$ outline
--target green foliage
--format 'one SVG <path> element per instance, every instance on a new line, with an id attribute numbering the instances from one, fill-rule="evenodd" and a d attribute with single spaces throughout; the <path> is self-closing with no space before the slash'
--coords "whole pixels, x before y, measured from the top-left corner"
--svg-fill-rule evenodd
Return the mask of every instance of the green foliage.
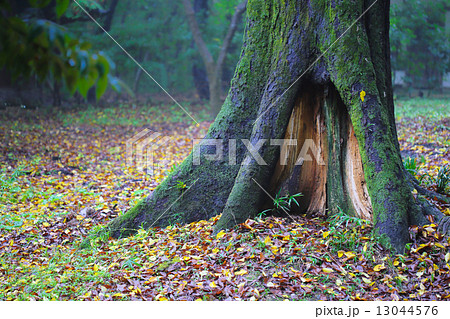
<path id="1" fill-rule="evenodd" d="M 184 190 L 188 187 L 187 186 L 183 181 L 177 181 L 175 187 L 179 189 Z"/>
<path id="2" fill-rule="evenodd" d="M 292 195 L 280 196 L 281 189 L 276 195 L 274 199 L 273 200 L 273 208 L 272 208 L 265 210 L 259 214 L 259 217 L 265 216 L 268 212 L 290 211 L 292 204 L 294 203 L 298 206 L 300 205 L 296 199 L 297 197 L 304 196 L 300 193 L 299 193 Z"/>
<path id="3" fill-rule="evenodd" d="M 23 190 L 17 185 L 17 181 L 18 177 L 24 174 L 23 169 L 25 167 L 21 166 L 16 168 L 12 173 L 8 175 L 6 169 L 2 169 L 0 175 L 0 207 L 5 204 L 14 203 L 18 201 L 17 194 Z"/>
<path id="4" fill-rule="evenodd" d="M 168 175 L 169 175 L 175 172 L 177 168 L 179 165 L 175 164 L 171 166 L 168 170 Z"/>
<path id="5" fill-rule="evenodd" d="M 436 188 L 437 192 L 444 194 L 447 193 L 450 186 L 450 165 L 445 165 L 439 169 L 438 173 L 436 177 Z"/>
<path id="6" fill-rule="evenodd" d="M 120 80 L 112 76 L 111 72 L 115 67 L 113 63 L 104 52 L 93 50 L 90 43 L 79 39 L 72 34 L 64 27 L 49 20 L 17 16 L 0 19 L 0 67 L 6 67 L 11 73 L 14 80 L 21 76 L 28 78 L 35 76 L 42 82 L 47 80 L 65 83 L 68 90 L 72 95 L 77 91 L 85 98 L 89 89 L 95 85 L 97 99 L 104 94 L 109 82 L 113 89 L 120 91 L 125 86 Z M 55 9 L 58 17 L 64 13 L 68 6 L 68 1 L 58 0 Z M 32 5 L 40 8 L 47 5 L 49 1 L 31 1 Z"/>
<path id="7" fill-rule="evenodd" d="M 404 158 L 403 162 L 405 169 L 414 176 L 417 175 L 419 167 L 415 157 L 413 158 L 409 157 L 405 159 Z"/>
<path id="8" fill-rule="evenodd" d="M 10 204 L 16 203 L 18 200 L 18 194 L 22 193 L 22 189 L 17 183 L 17 178 L 23 174 L 23 167 L 19 167 L 13 171 L 9 176 L 4 168 L 1 170 L 0 177 L 0 211 L 6 212 L 6 206 Z M 23 225 L 22 219 L 18 216 L 11 214 L 3 213 L 5 214 L 0 215 L 0 229 L 10 230 Z M 28 196 L 28 193 L 25 193 L 21 196 Z"/>
<path id="9" fill-rule="evenodd" d="M 150 74 L 166 89 L 170 92 L 185 92 L 193 89 L 192 68 L 194 59 L 199 59 L 199 54 L 192 38 L 186 19 L 184 9 L 180 1 L 169 2 L 162 0 L 140 1 L 120 1 L 117 6 L 111 28 L 109 32 L 139 63 Z M 142 72 L 140 80 L 135 83 L 139 67 L 107 36 L 91 21 L 71 23 L 72 30 L 93 44 L 94 48 L 102 51 L 109 56 L 113 56 L 116 64 L 116 73 L 125 83 L 136 85 L 136 91 L 148 93 L 161 92 L 159 87 Z M 212 55 L 216 58 L 228 27 L 231 16 L 240 0 L 221 0 L 215 1 L 209 0 L 208 9 L 204 23 L 200 23 L 202 35 Z M 244 26 L 244 22 L 234 37 L 226 62 L 224 75 L 230 77 L 233 73 L 240 51 Z M 66 15 L 75 19 L 85 14 L 75 5 L 71 5 Z M 84 0 L 85 4 L 79 3 L 84 7 L 92 10 L 99 9 L 94 6 L 87 7 L 89 1 Z"/>
<path id="10" fill-rule="evenodd" d="M 330 224 L 330 230 L 333 231 L 337 230 L 337 229 L 343 225 L 347 228 L 351 225 L 356 226 L 368 225 L 371 223 L 367 220 L 361 219 L 356 217 L 347 215 L 339 206 L 338 208 L 339 212 L 337 213 L 332 215 L 328 220 Z"/>
<path id="11" fill-rule="evenodd" d="M 329 235 L 327 236 L 328 240 L 328 244 L 332 249 L 332 251 L 345 250 L 355 250 L 363 244 L 359 239 L 358 230 L 370 225 L 369 221 L 348 215 L 342 211 L 341 207 L 338 207 L 339 212 L 335 214 L 328 218 L 329 226 L 328 231 Z"/>
<path id="12" fill-rule="evenodd" d="M 445 31 L 445 13 L 450 7 L 447 0 L 426 1 L 414 0 L 400 1 L 392 6 L 391 15 L 391 24 L 390 33 L 393 70 L 406 70 L 406 82 L 409 87 L 416 88 L 430 88 L 439 87 L 441 83 L 442 75 L 450 70 L 450 43 Z"/>

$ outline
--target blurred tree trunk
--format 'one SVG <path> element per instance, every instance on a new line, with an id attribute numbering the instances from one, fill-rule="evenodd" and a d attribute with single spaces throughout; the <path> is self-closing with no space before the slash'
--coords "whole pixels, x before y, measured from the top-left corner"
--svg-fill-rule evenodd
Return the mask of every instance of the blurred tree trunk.
<path id="1" fill-rule="evenodd" d="M 133 87 L 133 92 L 136 94 L 138 94 L 138 90 L 140 81 L 142 74 L 142 69 L 139 67 L 138 66 L 136 73 L 134 82 Z M 149 55 L 149 51 L 146 51 L 143 58 L 140 63 L 142 64 L 146 61 L 147 61 Z"/>
<path id="2" fill-rule="evenodd" d="M 209 92 L 208 81 L 208 77 L 206 73 L 204 64 L 203 64 L 200 56 L 194 56 L 192 64 L 192 74 L 195 87 L 198 95 L 200 99 L 205 100 L 209 100 L 210 97 Z M 207 21 L 208 11 L 208 0 L 194 0 L 194 11 L 198 20 L 199 28 L 204 29 Z M 192 40 L 191 47 L 195 46 L 195 42 L 196 41 Z"/>
<path id="3" fill-rule="evenodd" d="M 417 186 L 403 167 L 395 126 L 391 76 L 389 38 L 389 1 L 383 0 L 372 2 L 362 0 L 333 2 L 298 0 L 281 2 L 274 0 L 250 0 L 248 6 L 248 16 L 243 51 L 227 99 L 207 135 L 178 168 L 145 199 L 129 211 L 109 224 L 110 235 L 117 237 L 129 235 L 140 227 L 165 226 L 175 222 L 186 223 L 222 214 L 215 228 L 215 232 L 229 228 L 252 217 L 265 208 L 277 192 L 282 195 L 303 192 L 298 212 L 334 212 L 341 211 L 373 221 L 376 232 L 397 251 L 401 252 L 409 239 L 408 226 L 427 223 L 426 216 L 432 214 L 436 220 L 445 220 L 440 212 L 418 197 L 413 196 L 412 191 Z M 227 156 L 211 158 L 220 147 Z M 181 183 L 187 187 L 176 187 Z"/>
<path id="4" fill-rule="evenodd" d="M 105 23 L 104 28 L 106 31 L 110 31 L 112 25 L 113 17 L 114 19 L 115 10 L 119 1 L 120 0 L 112 0 L 108 11 L 106 15 Z"/>
<path id="5" fill-rule="evenodd" d="M 195 12 L 191 4 L 190 0 L 182 0 L 187 17 L 189 26 L 195 42 L 204 63 L 206 71 L 208 77 L 210 105 L 214 114 L 218 113 L 220 109 L 222 101 L 221 100 L 221 82 L 224 64 L 229 47 L 242 15 L 246 9 L 247 2 L 246 0 L 237 6 L 232 18 L 226 35 L 222 43 L 217 60 L 215 61 L 204 41 L 196 18 Z"/>

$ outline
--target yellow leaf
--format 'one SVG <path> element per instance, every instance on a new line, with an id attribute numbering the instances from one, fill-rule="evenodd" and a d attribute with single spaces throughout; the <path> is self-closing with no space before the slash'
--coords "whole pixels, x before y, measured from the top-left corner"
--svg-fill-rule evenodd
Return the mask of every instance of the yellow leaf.
<path id="1" fill-rule="evenodd" d="M 418 291 L 419 295 L 423 295 L 425 292 L 425 287 L 421 282 L 419 286 L 420 288 Z"/>
<path id="2" fill-rule="evenodd" d="M 364 98 L 366 95 L 366 93 L 363 89 L 360 93 L 360 97 L 363 102 L 364 102 Z"/>
<path id="3" fill-rule="evenodd" d="M 213 280 L 209 285 L 212 289 L 213 288 L 217 287 L 217 286 Z"/>
<path id="4" fill-rule="evenodd" d="M 326 273 L 330 273 L 333 272 L 333 269 L 324 267 L 323 269 L 322 267 L 322 271 Z"/>
<path id="5" fill-rule="evenodd" d="M 269 236 L 265 236 L 267 237 L 264 239 L 264 242 L 266 245 L 271 242 L 271 238 Z"/>
<path id="6" fill-rule="evenodd" d="M 167 301 L 169 300 L 165 297 L 161 297 L 160 296 L 159 301 Z"/>
<path id="7" fill-rule="evenodd" d="M 134 292 L 140 294 L 142 293 L 141 289 L 138 287 L 135 288 L 137 289 L 131 290 Z"/>
<path id="8" fill-rule="evenodd" d="M 214 248 L 212 251 L 212 253 L 217 254 L 215 253 L 219 252 L 219 249 L 218 248 Z"/>
<path id="9" fill-rule="evenodd" d="M 378 272 L 386 268 L 384 264 L 380 264 L 376 265 L 373 269 L 374 269 L 374 271 Z"/>
<path id="10" fill-rule="evenodd" d="M 366 284 L 370 284 L 371 282 L 372 281 L 368 279 L 363 277 L 362 279 Z"/>
<path id="11" fill-rule="evenodd" d="M 344 251 L 340 250 L 338 252 L 338 258 L 340 258 L 344 255 Z"/>
<path id="12" fill-rule="evenodd" d="M 226 233 L 222 230 L 216 235 L 217 240 L 218 239 L 219 239 L 225 236 Z"/>
<path id="13" fill-rule="evenodd" d="M 325 238 L 329 236 L 330 232 L 328 231 L 327 231 L 323 233 L 323 238 Z"/>
<path id="14" fill-rule="evenodd" d="M 446 263 L 450 260 L 450 252 L 445 255 L 445 259 Z"/>
<path id="15" fill-rule="evenodd" d="M 93 267 L 93 269 L 96 273 L 99 269 L 99 268 L 97 264 L 96 263 Z"/>
<path id="16" fill-rule="evenodd" d="M 151 283 L 156 282 L 158 278 L 156 277 L 153 277 L 149 278 L 146 282 L 145 280 L 144 284 L 148 284 Z"/>
<path id="17" fill-rule="evenodd" d="M 346 252 L 344 253 L 346 257 L 350 259 L 356 257 L 356 254 L 354 252 L 350 251 L 348 252 Z"/>
<path id="18" fill-rule="evenodd" d="M 366 252 L 367 250 L 367 242 L 366 242 L 363 248 L 363 251 Z"/>
<path id="19" fill-rule="evenodd" d="M 50 224 L 47 222 L 43 222 L 42 226 L 43 225 L 45 227 L 50 227 Z"/>
<path id="20" fill-rule="evenodd" d="M 424 248 L 429 247 L 430 244 L 428 243 L 424 244 L 422 244 L 416 249 L 416 253 L 417 252 Z"/>
<path id="21" fill-rule="evenodd" d="M 242 275 L 247 274 L 247 271 L 243 269 L 240 270 L 234 273 L 236 275 Z"/>

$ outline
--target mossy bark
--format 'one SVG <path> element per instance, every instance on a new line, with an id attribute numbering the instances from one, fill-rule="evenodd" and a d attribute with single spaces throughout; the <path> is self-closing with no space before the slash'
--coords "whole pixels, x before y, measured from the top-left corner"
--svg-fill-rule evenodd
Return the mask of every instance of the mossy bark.
<path id="1" fill-rule="evenodd" d="M 408 226 L 425 222 L 423 205 L 416 202 L 411 192 L 411 186 L 402 165 L 394 118 L 389 56 L 389 1 L 381 0 L 375 2 L 362 0 L 346 1 L 305 0 L 289 1 L 252 0 L 248 2 L 246 32 L 242 53 L 225 103 L 200 147 L 200 165 L 196 165 L 192 155 L 148 197 L 127 213 L 110 223 L 111 234 L 116 237 L 130 234 L 139 227 L 164 226 L 174 222 L 187 223 L 223 213 L 216 226 L 216 231 L 230 227 L 256 215 L 267 204 L 268 194 L 274 196 L 277 191 L 304 193 L 300 211 L 335 211 L 339 208 L 355 215 L 373 220 L 376 229 L 397 251 L 401 251 L 408 240 Z M 297 160 L 302 144 L 311 139 L 318 148 L 319 157 L 300 165 Z M 236 148 L 236 161 L 226 157 L 211 161 L 207 155 L 216 151 L 214 146 L 208 146 L 207 139 L 219 139 L 225 155 Z M 285 164 L 280 156 L 280 145 L 270 143 L 285 138 L 295 139 L 298 145 L 283 155 L 289 154 Z M 265 162 L 258 161 L 243 143 L 243 139 L 258 147 L 258 153 Z M 175 187 L 179 180 L 189 187 L 183 190 Z M 363 100 L 360 95 L 363 90 L 366 94 Z"/>

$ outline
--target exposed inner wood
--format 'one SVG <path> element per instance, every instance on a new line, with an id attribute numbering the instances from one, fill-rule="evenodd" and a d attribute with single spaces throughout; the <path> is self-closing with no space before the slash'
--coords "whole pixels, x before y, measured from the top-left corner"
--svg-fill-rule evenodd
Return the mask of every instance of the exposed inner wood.
<path id="1" fill-rule="evenodd" d="M 334 172 L 328 172 L 328 142 L 324 114 L 324 90 L 320 87 L 311 87 L 307 90 L 303 91 L 294 106 L 285 135 L 285 142 L 281 150 L 280 159 L 277 164 L 271 182 L 272 193 L 276 193 L 279 189 L 281 195 L 301 193 L 304 195 L 298 199 L 300 207 L 290 212 L 295 213 L 316 212 L 325 213 L 327 208 L 331 210 L 327 205 L 327 192 L 327 176 L 332 176 L 339 179 L 343 192 L 347 198 L 342 200 L 349 201 L 347 207 L 353 207 L 354 211 L 349 213 L 365 219 L 372 220 L 372 210 L 369 196 L 367 190 L 359 148 L 349 116 L 345 114 L 343 123 L 340 123 L 342 132 L 346 132 L 346 141 L 339 139 L 333 142 L 342 144 L 340 159 L 340 170 Z"/>
<path id="2" fill-rule="evenodd" d="M 277 164 L 272 180 L 271 185 L 281 185 L 281 195 L 290 194 L 303 193 L 302 197 L 298 198 L 298 202 L 300 203 L 299 212 L 325 212 L 326 207 L 327 149 L 327 140 L 322 110 L 323 96 L 323 92 L 311 88 L 304 92 L 298 99 L 293 109 L 284 139 L 292 141 L 296 141 L 296 145 L 285 145 L 281 150 L 285 149 L 286 155 L 281 152 L 280 156 L 280 160 Z M 287 159 L 285 166 L 280 163 L 284 155 Z"/>
<path id="3" fill-rule="evenodd" d="M 353 126 L 350 120 L 348 122 L 348 129 L 349 135 L 348 135 L 345 160 L 345 176 L 344 185 L 351 200 L 356 216 L 363 219 L 372 220 L 372 207 L 365 180 L 362 162 L 356 137 L 355 136 Z"/>

